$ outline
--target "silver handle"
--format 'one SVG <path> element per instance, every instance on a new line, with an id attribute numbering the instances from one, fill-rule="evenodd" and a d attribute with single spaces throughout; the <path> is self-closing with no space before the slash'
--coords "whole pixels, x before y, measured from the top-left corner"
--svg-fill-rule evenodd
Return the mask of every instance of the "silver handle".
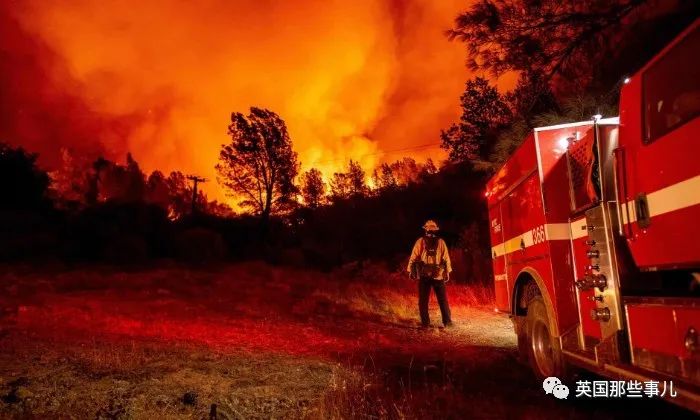
<path id="1" fill-rule="evenodd" d="M 616 208 L 618 223 L 618 234 L 622 237 L 624 237 L 624 223 L 622 217 L 622 212 L 620 200 L 618 181 L 618 154 L 619 148 L 613 149 L 613 177 Z"/>

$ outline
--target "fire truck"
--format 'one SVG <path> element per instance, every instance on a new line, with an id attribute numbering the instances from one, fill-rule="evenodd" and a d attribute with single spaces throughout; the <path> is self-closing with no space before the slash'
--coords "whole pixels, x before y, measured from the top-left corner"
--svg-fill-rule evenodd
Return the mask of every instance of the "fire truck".
<path id="1" fill-rule="evenodd" d="M 564 377 L 577 367 L 614 380 L 673 382 L 676 403 L 700 412 L 700 23 L 699 19 L 635 74 L 623 80 L 618 117 L 604 118 L 598 115 L 587 121 L 535 128 L 486 186 L 497 310 L 511 315 L 520 353 L 540 378 L 552 376 Z"/>

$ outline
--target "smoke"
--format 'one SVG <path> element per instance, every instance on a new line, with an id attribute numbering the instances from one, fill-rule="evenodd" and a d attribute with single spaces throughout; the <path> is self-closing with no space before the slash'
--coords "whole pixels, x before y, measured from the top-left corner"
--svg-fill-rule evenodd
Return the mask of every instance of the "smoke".
<path id="1" fill-rule="evenodd" d="M 0 7 L 0 139 L 21 144 L 42 154 L 42 161 L 51 166 L 64 146 L 81 153 L 100 154 L 121 160 L 130 151 L 145 170 L 180 170 L 213 178 L 220 145 L 228 141 L 226 129 L 231 111 L 247 112 L 250 106 L 266 107 L 279 113 L 286 122 L 305 170 L 314 165 L 327 174 L 344 166 L 349 158 L 357 159 L 366 168 L 402 157 L 386 151 L 439 142 L 439 132 L 459 115 L 459 96 L 467 77 L 463 45 L 448 42 L 443 34 L 459 11 L 469 6 L 464 0 L 385 0 L 332 1 L 310 0 L 284 1 L 260 0 L 153 0 L 147 1 L 29 0 L 3 3 Z M 443 157 L 437 148 L 407 151 L 415 158 Z M 214 199 L 224 195 L 214 181 L 205 185 Z"/>

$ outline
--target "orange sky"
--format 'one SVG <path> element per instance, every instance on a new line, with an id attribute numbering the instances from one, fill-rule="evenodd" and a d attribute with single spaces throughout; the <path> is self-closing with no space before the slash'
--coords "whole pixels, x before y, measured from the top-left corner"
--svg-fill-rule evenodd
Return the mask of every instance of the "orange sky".
<path id="1" fill-rule="evenodd" d="M 444 157 L 439 149 L 387 154 L 390 150 L 439 142 L 439 131 L 459 116 L 459 97 L 467 77 L 463 44 L 447 41 L 443 34 L 458 12 L 469 5 L 466 0 L 361 0 L 355 1 L 297 0 L 293 1 L 249 0 L 155 1 L 27 0 L 7 8 L 12 19 L 54 57 L 44 63 L 52 91 L 64 91 L 79 100 L 85 113 L 124 124 L 97 125 L 89 139 L 99 148 L 119 156 L 130 150 L 145 170 L 178 170 L 215 178 L 214 168 L 221 143 L 227 142 L 226 130 L 232 110 L 246 113 L 250 106 L 267 107 L 283 117 L 305 170 L 314 165 L 328 174 L 344 165 L 349 158 L 358 159 L 368 170 L 382 160 L 394 160 L 408 153 L 419 159 Z M 204 187 L 214 199 L 224 195 L 214 181 Z"/>

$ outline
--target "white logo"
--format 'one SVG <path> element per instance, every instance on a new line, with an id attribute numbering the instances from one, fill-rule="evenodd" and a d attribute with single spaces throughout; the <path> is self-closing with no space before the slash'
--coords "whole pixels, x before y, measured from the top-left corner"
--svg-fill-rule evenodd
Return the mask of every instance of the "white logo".
<path id="1" fill-rule="evenodd" d="M 543 382 L 543 388 L 546 394 L 551 394 L 558 399 L 567 399 L 569 392 L 569 388 L 565 385 L 563 385 L 560 379 L 556 377 L 547 377 Z"/>
<path id="2" fill-rule="evenodd" d="M 549 377 L 544 380 L 543 384 L 543 388 L 546 394 L 551 394 L 553 390 L 553 389 L 556 385 L 560 385 L 563 383 L 556 377 Z"/>
<path id="3" fill-rule="evenodd" d="M 553 392 L 553 394 L 556 398 L 561 399 L 565 399 L 568 397 L 569 393 L 569 388 L 565 385 L 561 384 L 554 387 Z"/>

